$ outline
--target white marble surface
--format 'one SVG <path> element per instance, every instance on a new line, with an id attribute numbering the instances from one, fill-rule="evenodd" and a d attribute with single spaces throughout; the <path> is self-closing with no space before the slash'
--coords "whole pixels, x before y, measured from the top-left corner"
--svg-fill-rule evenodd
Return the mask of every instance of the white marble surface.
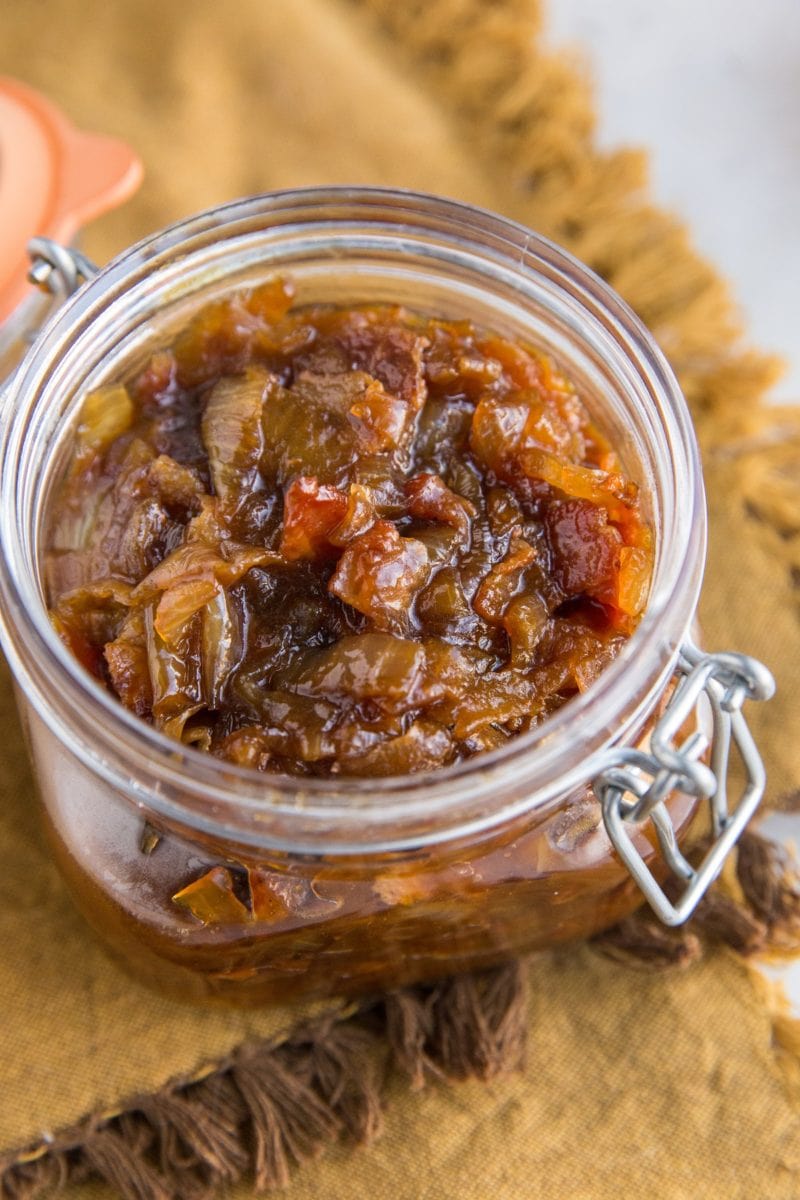
<path id="1" fill-rule="evenodd" d="M 597 84 L 600 136 L 604 145 L 640 144 L 651 151 L 654 192 L 659 202 L 686 217 L 699 246 L 731 280 L 756 345 L 781 353 L 790 363 L 786 377 L 776 390 L 776 398 L 800 402 L 800 0 L 562 0 L 548 0 L 549 39 L 554 45 L 574 45 L 586 57 Z"/>

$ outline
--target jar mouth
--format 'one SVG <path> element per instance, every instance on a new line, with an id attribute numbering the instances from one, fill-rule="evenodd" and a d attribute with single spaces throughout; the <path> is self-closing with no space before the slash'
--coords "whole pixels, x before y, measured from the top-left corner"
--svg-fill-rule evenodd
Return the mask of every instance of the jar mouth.
<path id="1" fill-rule="evenodd" d="M 697 605 L 705 548 L 705 508 L 699 459 L 690 416 L 675 377 L 648 331 L 602 280 L 565 251 L 520 224 L 456 201 L 393 189 L 332 187 L 271 193 L 237 201 L 170 226 L 114 259 L 47 323 L 7 391 L 0 451 L 0 587 L 2 642 L 23 691 L 56 736 L 116 790 L 170 821 L 255 845 L 343 854 L 364 848 L 405 849 L 492 826 L 586 784 L 605 747 L 642 723 L 666 684 Z M 114 372 L 152 333 L 149 316 L 169 310 L 176 319 L 213 293 L 234 288 L 249 272 L 298 276 L 315 296 L 348 281 L 391 299 L 399 292 L 448 296 L 447 303 L 496 314 L 499 322 L 529 329 L 528 341 L 547 337 L 568 365 L 580 351 L 585 377 L 613 380 L 613 419 L 636 447 L 655 512 L 656 562 L 648 606 L 638 628 L 588 691 L 572 699 L 540 726 L 496 750 L 426 774 L 375 779 L 266 777 L 183 746 L 139 719 L 85 672 L 61 642 L 48 618 L 38 569 L 49 464 L 67 435 L 80 393 Z"/>

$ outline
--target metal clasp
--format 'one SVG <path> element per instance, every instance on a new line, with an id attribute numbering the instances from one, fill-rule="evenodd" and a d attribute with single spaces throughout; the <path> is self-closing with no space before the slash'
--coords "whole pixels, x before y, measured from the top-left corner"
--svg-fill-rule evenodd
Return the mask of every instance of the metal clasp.
<path id="1" fill-rule="evenodd" d="M 767 700 L 775 691 L 773 675 L 758 660 L 736 653 L 705 654 L 689 643 L 682 648 L 677 669 L 678 682 L 664 712 L 651 731 L 649 752 L 630 748 L 613 748 L 593 786 L 600 802 L 609 838 L 654 911 L 665 924 L 673 926 L 686 922 L 719 872 L 762 798 L 765 785 L 764 766 L 741 709 L 746 699 Z M 665 799 L 675 790 L 709 802 L 713 842 L 697 869 L 681 853 Z M 655 878 L 632 840 L 629 826 L 651 819 L 664 860 L 674 875 L 686 882 L 680 898 L 673 904 Z M 732 743 L 738 750 L 747 778 L 740 800 L 731 812 L 728 800 L 728 771 Z M 710 738 L 699 726 L 678 745 L 674 743 L 682 728 L 706 697 L 711 715 Z M 710 763 L 703 761 L 710 746 Z"/>
<path id="2" fill-rule="evenodd" d="M 44 237 L 35 237 L 28 242 L 27 249 L 31 264 L 28 274 L 29 281 L 42 290 L 62 299 L 67 299 L 85 283 L 98 273 L 99 269 L 89 258 L 74 248 L 65 247 L 52 239 Z"/>

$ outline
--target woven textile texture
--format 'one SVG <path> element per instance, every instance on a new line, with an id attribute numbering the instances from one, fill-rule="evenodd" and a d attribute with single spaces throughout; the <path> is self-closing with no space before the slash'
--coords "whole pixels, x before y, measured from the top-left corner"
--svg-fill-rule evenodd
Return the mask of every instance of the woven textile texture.
<path id="1" fill-rule="evenodd" d="M 503 212 L 566 245 L 613 284 L 653 330 L 681 379 L 702 440 L 711 519 L 710 556 L 700 616 L 708 648 L 733 647 L 762 657 L 778 676 L 779 696 L 752 719 L 769 771 L 771 804 L 788 806 L 800 785 L 800 672 L 800 427 L 796 413 L 761 405 L 776 364 L 740 346 L 737 322 L 723 283 L 692 249 L 687 232 L 646 196 L 646 158 L 636 150 L 602 154 L 594 147 L 592 95 L 578 64 L 544 51 L 536 0 L 313 0 L 174 3 L 112 0 L 88 10 L 81 0 L 11 1 L 0 14 L 0 70 L 43 90 L 80 126 L 122 136 L 145 160 L 146 182 L 132 202 L 87 230 L 83 248 L 99 262 L 160 226 L 213 204 L 257 191 L 321 183 L 378 183 L 438 192 Z M 524 1069 L 490 1081 L 413 1089 L 398 1073 L 385 1083 L 385 1131 L 365 1147 L 344 1138 L 297 1171 L 289 1152 L 287 1197 L 534 1200 L 652 1195 L 667 1200 L 800 1196 L 800 1098 L 788 1024 L 782 1025 L 746 966 L 728 950 L 713 952 L 684 971 L 636 972 L 580 947 L 539 956 L 529 967 L 528 1046 Z M 267 1038 L 277 1043 L 319 1011 L 206 1012 L 164 1000 L 137 986 L 103 954 L 74 911 L 37 835 L 34 785 L 15 722 L 11 684 L 4 675 L 0 703 L 6 736 L 0 759 L 0 1006 L 0 1152 L 7 1160 L 93 1114 L 104 1116 L 227 1058 L 237 1046 Z M 69 1182 L 69 1200 L 111 1197 L 121 1168 L 97 1150 L 96 1170 L 111 1182 Z M 144 1200 L 170 1200 L 155 1167 L 134 1194 Z M 252 1194 L 249 1176 L 228 1194 Z"/>

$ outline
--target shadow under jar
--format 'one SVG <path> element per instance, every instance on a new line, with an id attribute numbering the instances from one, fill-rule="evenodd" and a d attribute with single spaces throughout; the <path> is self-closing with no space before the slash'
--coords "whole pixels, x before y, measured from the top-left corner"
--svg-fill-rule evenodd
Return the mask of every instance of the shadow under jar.
<path id="1" fill-rule="evenodd" d="M 679 655 L 694 618 L 704 559 L 705 511 L 699 462 L 689 415 L 672 374 L 645 329 L 609 289 L 576 261 L 536 235 L 499 217 L 432 197 L 373 189 L 315 189 L 250 198 L 190 219 L 143 242 L 102 270 L 50 321 L 7 390 L 3 439 L 0 584 L 5 646 L 17 678 L 19 703 L 54 851 L 80 910 L 134 975 L 179 997 L 253 1004 L 370 991 L 497 963 L 511 955 L 602 930 L 642 903 L 641 893 L 610 841 L 592 784 L 615 752 L 642 748 L 672 692 Z M 296 304 L 401 304 L 415 312 L 474 324 L 545 352 L 565 374 L 641 489 L 643 516 L 654 532 L 655 558 L 648 604 L 638 627 L 597 681 L 537 727 L 494 750 L 430 773 L 374 779 L 280 777 L 240 768 L 168 738 L 127 710 L 75 661 L 49 622 L 42 584 L 48 516 L 73 443 L 85 393 L 129 375 L 159 347 L 167 345 L 203 305 L 276 276 L 291 278 Z M 205 922 L 171 898 L 216 868 L 228 887 L 229 904 Z M 697 798 L 673 787 L 664 806 L 680 839 L 697 811 Z M 629 825 L 631 844 L 647 863 L 657 858 L 652 825 Z"/>

